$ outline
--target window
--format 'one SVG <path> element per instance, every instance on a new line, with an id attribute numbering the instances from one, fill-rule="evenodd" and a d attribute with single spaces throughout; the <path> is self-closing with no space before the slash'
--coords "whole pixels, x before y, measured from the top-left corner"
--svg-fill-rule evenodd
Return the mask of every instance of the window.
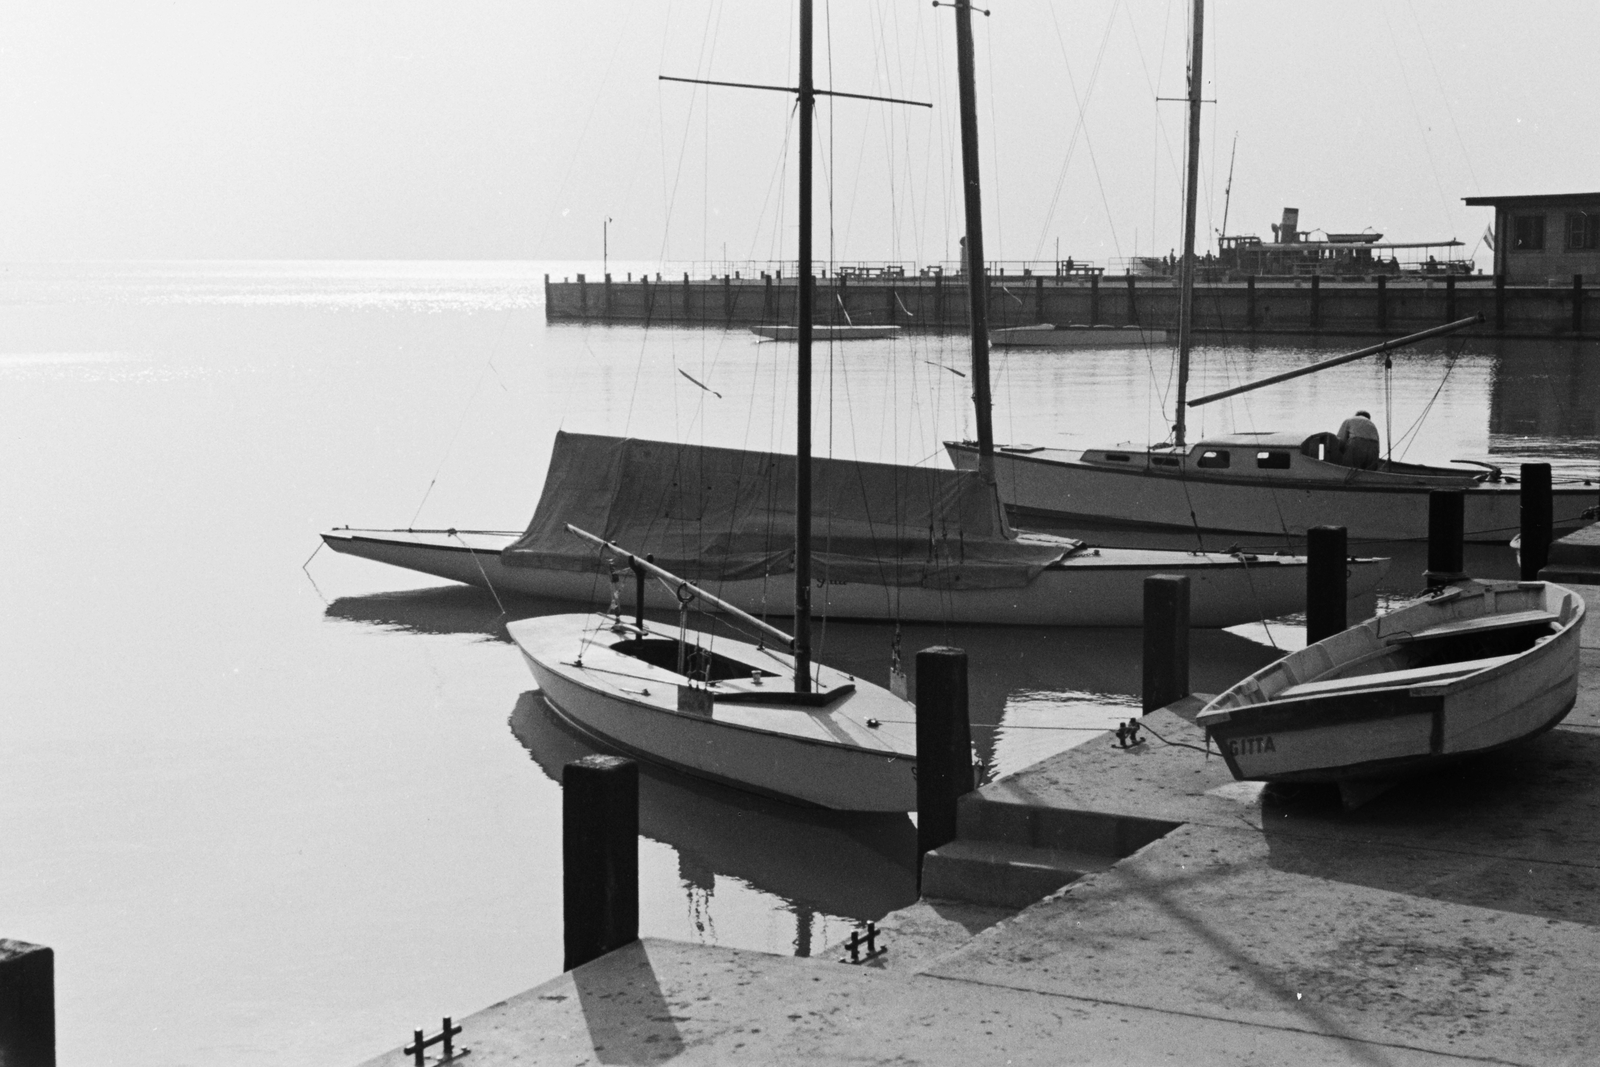
<path id="1" fill-rule="evenodd" d="M 1566 249 L 1570 251 L 1579 251 L 1600 249 L 1600 210 L 1592 212 L 1581 211 L 1568 213 L 1566 217 Z"/>
<path id="2" fill-rule="evenodd" d="M 1201 453 L 1196 465 L 1201 468 L 1228 468 L 1230 464 L 1230 452 L 1226 450 L 1206 450 Z"/>
<path id="3" fill-rule="evenodd" d="M 1104 458 L 1108 461 L 1123 462 L 1131 462 L 1131 458 L 1128 454 L 1112 453 L 1106 453 Z"/>
<path id="4" fill-rule="evenodd" d="M 1519 251 L 1536 251 L 1543 250 L 1545 246 L 1545 219 L 1543 215 L 1520 215 L 1513 218 L 1513 236 L 1512 249 Z"/>
<path id="5" fill-rule="evenodd" d="M 1289 469 L 1291 465 L 1290 452 L 1282 450 L 1269 450 L 1267 451 L 1259 451 L 1256 455 L 1257 467 L 1263 469 Z"/>
<path id="6" fill-rule="evenodd" d="M 1159 456 L 1151 457 L 1151 462 L 1155 465 L 1165 467 L 1179 467 L 1181 464 L 1181 460 L 1175 457 Z"/>

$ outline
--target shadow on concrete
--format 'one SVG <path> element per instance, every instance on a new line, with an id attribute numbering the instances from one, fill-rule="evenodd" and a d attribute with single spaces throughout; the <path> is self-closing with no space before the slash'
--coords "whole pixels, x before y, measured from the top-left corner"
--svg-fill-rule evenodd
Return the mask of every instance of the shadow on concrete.
<path id="1" fill-rule="evenodd" d="M 737 879 L 787 902 L 796 917 L 795 954 L 810 955 L 811 921 L 815 913 L 872 921 L 916 901 L 916 830 L 908 816 L 830 812 L 788 804 L 640 763 L 640 833 L 673 848 L 679 856 L 679 874 L 692 908 L 705 907 L 719 876 Z M 559 783 L 564 764 L 601 750 L 562 725 L 537 692 L 526 692 L 519 698 L 509 721 L 513 733 L 548 777 Z"/>
<path id="2" fill-rule="evenodd" d="M 675 1023 L 682 1020 L 672 1014 L 643 943 L 637 941 L 571 973 L 596 1059 L 603 1064 L 639 1065 L 659 1063 L 674 1058 L 684 1050 L 684 1043 Z"/>
<path id="3" fill-rule="evenodd" d="M 1557 920 L 1600 925 L 1600 737 L 1589 731 L 1557 729 L 1516 747 L 1465 759 L 1405 782 L 1355 812 L 1344 813 L 1334 787 L 1276 787 L 1263 793 L 1261 815 L 1271 866 L 1279 870 L 1437 900 Z"/>

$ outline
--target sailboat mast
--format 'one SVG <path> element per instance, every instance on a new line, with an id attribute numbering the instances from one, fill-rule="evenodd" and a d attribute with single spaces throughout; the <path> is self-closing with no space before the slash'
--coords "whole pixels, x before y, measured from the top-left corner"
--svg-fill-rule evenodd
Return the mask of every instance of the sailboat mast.
<path id="1" fill-rule="evenodd" d="M 974 52 L 970 0 L 955 0 L 958 75 L 966 240 L 966 268 L 970 307 L 970 345 L 980 472 L 985 484 L 995 485 L 994 450 L 989 372 L 988 293 L 984 253 L 975 90 Z"/>
<path id="2" fill-rule="evenodd" d="M 799 132 L 798 339 L 797 429 L 796 450 L 794 644 L 795 692 L 810 693 L 811 639 L 810 611 L 812 536 L 811 392 L 812 388 L 813 293 L 812 234 L 812 154 L 815 95 L 813 75 L 813 0 L 800 0 L 799 83 Z"/>
<path id="3" fill-rule="evenodd" d="M 1179 355 L 1174 445 L 1181 448 L 1185 445 L 1186 399 L 1192 338 L 1193 296 L 1196 268 L 1194 245 L 1195 237 L 1200 137 L 1204 0 L 1194 0 L 1193 6 L 1188 95 L 1188 139 L 1184 225 L 1184 252 L 1180 277 Z"/>

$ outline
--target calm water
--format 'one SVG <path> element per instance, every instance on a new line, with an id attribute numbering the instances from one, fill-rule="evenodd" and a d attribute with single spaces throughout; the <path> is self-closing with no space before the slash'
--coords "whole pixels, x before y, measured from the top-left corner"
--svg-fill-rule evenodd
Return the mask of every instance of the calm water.
<path id="1" fill-rule="evenodd" d="M 0 273 L 0 486 L 11 520 L 1 528 L 5 657 L 0 706 L 6 757 L 0 784 L 0 933 L 56 948 L 62 1064 L 347 1064 L 401 1043 L 413 1025 L 471 1012 L 560 970 L 559 766 L 588 750 L 544 713 L 490 597 L 322 551 L 302 570 L 322 528 L 340 523 L 520 528 L 531 514 L 557 427 L 772 449 L 788 448 L 793 350 L 736 333 L 545 326 L 538 279 L 559 264 L 207 264 L 12 266 Z M 809 952 L 913 897 L 911 820 L 820 817 L 660 773 L 643 780 L 642 900 L 646 933 L 783 952 Z M 1397 433 L 1428 412 L 1406 458 L 1425 460 L 1519 452 L 1555 458 L 1569 475 L 1594 474 L 1597 353 L 1527 343 L 1463 351 L 1441 346 L 1396 359 L 1392 417 Z M 908 626 L 906 649 L 953 642 L 972 654 L 974 732 L 990 774 L 1012 771 L 1100 729 L 1137 704 L 1137 633 L 974 630 Z M 841 348 L 820 374 L 819 442 L 839 456 L 943 463 L 939 441 L 970 431 L 960 339 L 921 338 Z M 1171 383 L 1165 353 L 999 354 L 996 430 L 1010 441 L 1078 444 L 1159 438 L 1155 401 Z M 1380 368 L 1348 366 L 1206 411 L 1200 430 L 1333 427 L 1359 405 L 1385 422 Z M 1195 687 L 1217 688 L 1272 658 L 1261 627 L 1197 637 Z M 891 633 L 884 627 L 828 623 L 822 657 L 886 682 Z M 1313 352 L 1281 346 L 1204 354 L 1196 389 L 1210 389 L 1305 362 Z"/>

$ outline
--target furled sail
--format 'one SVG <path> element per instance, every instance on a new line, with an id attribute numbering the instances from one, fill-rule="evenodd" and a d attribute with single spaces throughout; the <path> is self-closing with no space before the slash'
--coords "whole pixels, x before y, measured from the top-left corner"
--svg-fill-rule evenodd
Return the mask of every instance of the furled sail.
<path id="1" fill-rule="evenodd" d="M 653 554 L 658 564 L 701 584 L 792 572 L 796 460 L 790 455 L 562 432 L 557 437 L 543 493 L 528 530 L 502 554 L 505 565 L 590 572 L 607 566 L 594 549 L 566 532 L 568 522 L 640 552 Z M 1075 542 L 1018 540 L 1004 525 L 992 493 L 975 473 L 830 459 L 813 459 L 814 572 L 818 580 L 952 589 L 1021 587 L 1075 546 Z"/>

